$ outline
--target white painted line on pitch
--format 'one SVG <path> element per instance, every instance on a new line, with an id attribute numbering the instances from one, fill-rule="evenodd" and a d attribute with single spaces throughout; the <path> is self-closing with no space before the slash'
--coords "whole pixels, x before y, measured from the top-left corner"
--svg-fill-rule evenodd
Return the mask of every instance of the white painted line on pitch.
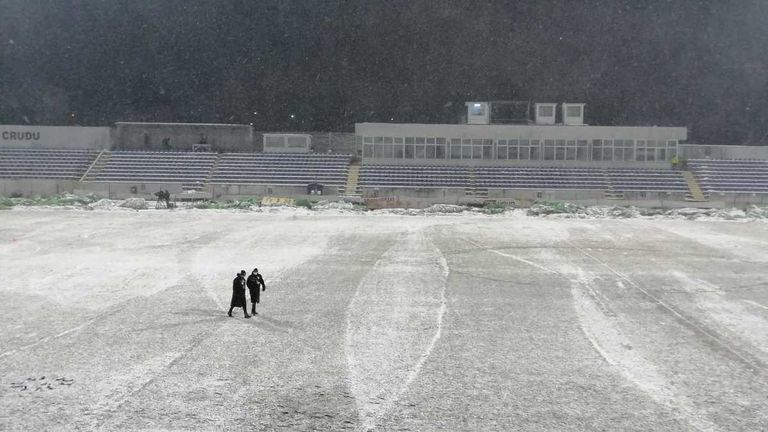
<path id="1" fill-rule="evenodd" d="M 720 325 L 730 330 L 739 337 L 764 353 L 768 353 L 768 321 L 759 314 L 752 313 L 752 309 L 748 308 L 741 302 L 730 300 L 727 295 L 719 286 L 698 278 L 692 278 L 682 272 L 672 271 L 671 275 L 679 280 L 684 290 L 690 294 L 696 305 L 710 316 Z M 764 307 L 758 303 L 747 300 L 742 300 L 747 303 L 759 307 Z"/>
<path id="2" fill-rule="evenodd" d="M 578 285 L 584 285 L 587 290 L 591 292 L 591 285 L 581 268 L 575 269 L 576 278 L 570 277 L 564 273 L 525 259 L 491 249 L 485 249 L 490 252 L 517 260 L 544 271 L 558 275 L 572 284 L 572 294 L 581 329 L 586 338 L 602 358 L 610 365 L 617 368 L 628 381 L 632 382 L 659 403 L 678 409 L 684 413 L 687 422 L 699 431 L 716 431 L 717 427 L 697 413 L 695 406 L 687 397 L 670 391 L 670 385 L 656 370 L 654 365 L 640 356 L 637 352 L 629 353 L 624 347 L 630 343 L 622 334 L 617 325 L 602 312 L 597 299 L 593 300 L 586 291 L 582 290 Z M 616 284 L 623 289 L 622 280 L 654 299 L 664 307 L 709 336 L 750 365 L 751 363 L 715 337 L 706 332 L 648 293 L 633 281 L 607 264 L 569 242 L 573 248 L 581 252 L 607 268 L 621 279 Z M 472 241 L 467 241 L 479 248 L 483 247 Z"/>
<path id="3" fill-rule="evenodd" d="M 518 261 L 529 265 L 537 268 L 543 271 L 554 274 L 559 275 L 561 274 L 557 271 L 520 257 L 495 250 L 488 250 L 491 252 L 502 256 L 511 258 Z"/>
<path id="4" fill-rule="evenodd" d="M 64 331 L 58 334 L 49 336 L 31 344 L 26 345 L 0 354 L 0 358 L 13 354 L 19 351 L 23 351 L 48 342 L 55 339 L 59 338 L 78 331 L 92 324 L 103 315 L 107 313 L 103 313 L 92 319 L 87 321 L 84 323 L 77 326 Z M 113 310 L 108 313 L 113 313 Z"/>
<path id="5" fill-rule="evenodd" d="M 744 302 L 757 307 L 768 310 L 768 306 L 763 305 L 755 301 L 749 300 L 743 300 Z"/>
<path id="6" fill-rule="evenodd" d="M 659 373 L 655 365 L 637 348 L 628 349 L 632 346 L 630 339 L 621 331 L 615 317 L 604 314 L 605 306 L 601 304 L 599 299 L 590 294 L 595 292 L 591 279 L 578 267 L 574 270 L 578 277 L 571 280 L 573 304 L 582 332 L 593 347 L 608 364 L 617 369 L 626 380 L 632 383 L 658 403 L 679 411 L 683 414 L 686 421 L 696 429 L 702 431 L 712 431 L 717 429 L 715 425 L 708 421 L 696 408 L 692 401 L 678 390 Z"/>
<path id="7" fill-rule="evenodd" d="M 620 278 L 671 313 L 679 319 L 698 331 L 738 358 L 756 372 L 762 369 L 752 361 L 731 347 L 718 337 L 704 329 L 681 314 L 673 307 L 641 287 L 641 286 L 625 275 L 598 258 L 590 254 L 583 249 L 570 242 L 568 242 L 574 249 L 589 257 L 606 268 Z"/>
<path id="8" fill-rule="evenodd" d="M 471 240 L 465 240 L 469 243 L 480 249 L 484 249 L 492 253 L 502 256 L 507 257 L 534 267 L 546 272 L 554 274 L 565 277 L 561 273 L 557 271 L 534 262 L 515 255 L 510 254 L 499 251 L 498 250 L 485 248 L 481 245 Z"/>

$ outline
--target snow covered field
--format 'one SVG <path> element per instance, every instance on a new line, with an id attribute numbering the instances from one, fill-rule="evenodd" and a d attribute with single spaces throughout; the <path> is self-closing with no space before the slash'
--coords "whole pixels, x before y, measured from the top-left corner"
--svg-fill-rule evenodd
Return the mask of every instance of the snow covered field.
<path id="1" fill-rule="evenodd" d="M 0 430 L 466 430 L 470 431 L 695 430 L 767 430 L 768 421 L 768 223 L 762 221 L 614 220 L 536 218 L 517 213 L 500 216 L 440 215 L 403 216 L 300 211 L 255 213 L 231 210 L 129 211 L 22 209 L 0 211 Z M 256 266 L 263 272 L 268 287 L 256 318 L 226 317 L 235 272 Z"/>

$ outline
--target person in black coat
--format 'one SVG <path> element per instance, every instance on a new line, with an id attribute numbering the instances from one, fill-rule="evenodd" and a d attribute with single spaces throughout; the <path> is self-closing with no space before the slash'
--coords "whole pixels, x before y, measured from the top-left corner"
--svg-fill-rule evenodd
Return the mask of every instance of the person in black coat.
<path id="1" fill-rule="evenodd" d="M 241 270 L 233 281 L 233 292 L 231 302 L 231 306 L 229 311 L 228 316 L 232 317 L 232 310 L 236 307 L 242 307 L 244 312 L 244 318 L 250 318 L 250 315 L 248 315 L 246 307 L 245 286 L 245 276 L 246 272 L 243 270 Z"/>
<path id="2" fill-rule="evenodd" d="M 255 304 L 260 302 L 260 292 L 259 287 L 262 287 L 261 291 L 265 291 L 265 285 L 264 281 L 262 277 L 259 273 L 257 268 L 254 268 L 251 275 L 247 279 L 246 283 L 249 290 L 252 305 L 252 309 L 251 314 L 254 315 L 258 313 L 255 310 Z"/>

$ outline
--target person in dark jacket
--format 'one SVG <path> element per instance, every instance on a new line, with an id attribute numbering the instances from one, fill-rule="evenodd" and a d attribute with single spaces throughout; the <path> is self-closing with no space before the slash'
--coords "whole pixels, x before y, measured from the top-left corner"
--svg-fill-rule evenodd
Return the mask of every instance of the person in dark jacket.
<path id="1" fill-rule="evenodd" d="M 232 310 L 236 307 L 242 307 L 244 312 L 244 318 L 250 318 L 250 315 L 248 315 L 246 307 L 245 286 L 245 277 L 246 273 L 245 270 L 241 270 L 233 281 L 233 292 L 231 302 L 231 306 L 229 311 L 228 316 L 232 317 Z"/>
<path id="2" fill-rule="evenodd" d="M 251 275 L 248 276 L 246 284 L 249 290 L 252 306 L 251 314 L 254 315 L 258 313 L 255 310 L 255 304 L 260 302 L 260 292 L 259 287 L 262 287 L 261 291 L 265 291 L 265 284 L 263 279 L 257 268 L 254 268 Z"/>

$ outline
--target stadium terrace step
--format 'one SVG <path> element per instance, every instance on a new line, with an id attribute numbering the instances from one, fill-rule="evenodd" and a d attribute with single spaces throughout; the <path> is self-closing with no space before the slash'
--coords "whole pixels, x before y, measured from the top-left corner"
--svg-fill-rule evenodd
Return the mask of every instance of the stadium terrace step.
<path id="1" fill-rule="evenodd" d="M 356 163 L 350 165 L 348 171 L 348 175 L 347 180 L 344 191 L 344 195 L 354 195 L 358 194 L 359 190 L 359 185 L 358 187 L 359 179 L 360 165 Z"/>
<path id="2" fill-rule="evenodd" d="M 704 195 L 715 192 L 742 193 L 768 193 L 768 161 L 762 160 L 729 160 L 707 159 L 692 159 L 687 162 L 687 166 L 695 177 Z"/>
<path id="3" fill-rule="evenodd" d="M 203 192 L 205 188 L 205 184 L 201 183 L 182 183 L 181 186 L 182 191 L 189 192 Z"/>
<path id="4" fill-rule="evenodd" d="M 80 179 L 81 182 L 86 181 L 90 179 L 101 170 L 106 162 L 105 159 L 108 160 L 109 156 L 107 150 L 102 150 L 97 156 L 89 167 Z M 105 152 L 108 154 L 105 156 Z"/>
<path id="5" fill-rule="evenodd" d="M 25 179 L 46 179 L 79 180 L 93 163 L 98 154 L 98 151 L 88 150 L 22 149 L 5 149 L 0 149 L 0 178 Z"/>
<path id="6" fill-rule="evenodd" d="M 218 156 L 213 153 L 172 152 L 115 151 L 104 153 L 85 180 L 96 182 L 158 182 L 181 183 L 205 183 Z"/>
<path id="7" fill-rule="evenodd" d="M 329 186 L 343 187 L 349 180 L 349 166 L 351 159 L 351 155 L 310 153 L 311 154 L 285 154 L 273 153 L 267 154 L 251 153 L 226 153 L 221 155 L 208 181 L 212 183 L 221 184 L 229 183 L 298 186 L 305 186 L 311 183 L 317 183 Z"/>
<path id="8" fill-rule="evenodd" d="M 694 175 L 691 171 L 685 171 L 681 172 L 687 184 L 689 190 L 689 194 L 686 194 L 686 201 L 695 201 L 699 202 L 704 201 L 708 201 L 708 197 L 705 196 L 700 187 Z"/>
<path id="9" fill-rule="evenodd" d="M 486 188 L 479 188 L 476 187 L 472 188 L 465 188 L 465 196 L 467 196 L 479 198 L 487 198 L 488 196 L 488 189 Z"/>

